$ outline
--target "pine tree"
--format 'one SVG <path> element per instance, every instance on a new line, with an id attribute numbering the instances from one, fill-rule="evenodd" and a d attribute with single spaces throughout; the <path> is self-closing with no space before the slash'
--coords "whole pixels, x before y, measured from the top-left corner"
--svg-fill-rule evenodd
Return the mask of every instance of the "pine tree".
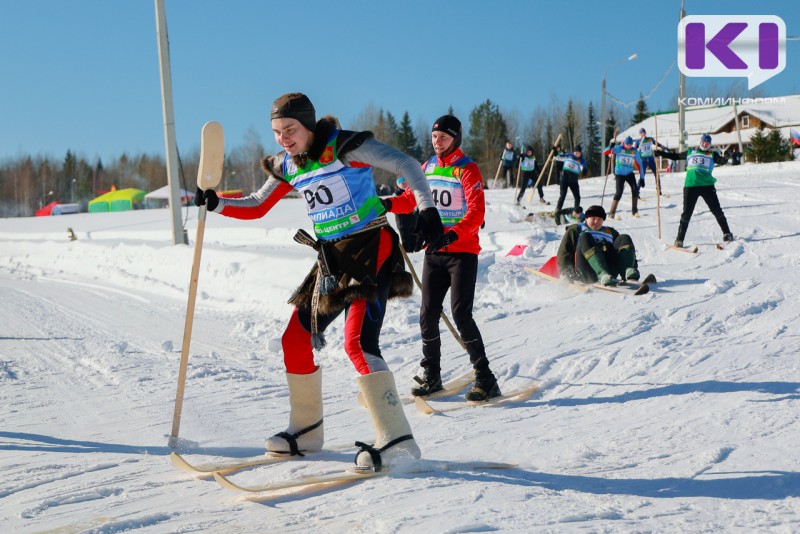
<path id="1" fill-rule="evenodd" d="M 632 119 L 631 126 L 633 126 L 643 121 L 649 117 L 648 109 L 642 93 L 640 93 L 640 97 L 637 103 L 636 107 L 636 111 Z"/>
<path id="2" fill-rule="evenodd" d="M 378 114 L 376 123 L 372 131 L 374 132 L 375 138 L 384 143 L 394 146 L 396 142 L 397 136 L 399 130 L 395 119 L 392 114 L 381 109 Z"/>
<path id="3" fill-rule="evenodd" d="M 745 150 L 745 156 L 746 160 L 751 162 L 762 163 L 766 162 L 767 152 L 767 136 L 765 135 L 763 123 L 761 124 L 750 138 L 750 145 Z"/>
<path id="4" fill-rule="evenodd" d="M 422 160 L 422 150 L 411 125 L 409 113 L 407 111 L 403 114 L 398 131 L 396 143 L 398 148 L 402 151 L 418 160 Z"/>
<path id="5" fill-rule="evenodd" d="M 586 130 L 586 136 L 587 140 L 584 148 L 584 152 L 590 176 L 599 176 L 601 172 L 600 166 L 601 160 L 601 141 L 599 135 L 599 128 L 591 101 L 588 106 L 588 122 Z"/>
<path id="6" fill-rule="evenodd" d="M 397 142 L 399 132 L 399 128 L 395 119 L 391 112 L 386 112 L 387 143 L 393 146 L 398 147 Z"/>
<path id="7" fill-rule="evenodd" d="M 503 145 L 508 136 L 506 123 L 497 105 L 488 99 L 486 101 L 472 110 L 469 116 L 470 123 L 468 136 L 465 143 L 466 151 L 478 164 L 482 171 L 485 182 L 493 179 Z"/>
<path id="8" fill-rule="evenodd" d="M 767 137 L 768 149 L 768 161 L 774 162 L 787 161 L 791 161 L 793 158 L 793 150 L 791 145 L 787 140 L 783 138 L 779 129 L 776 128 L 771 130 Z"/>
<path id="9" fill-rule="evenodd" d="M 565 118 L 565 129 L 566 141 L 569 145 L 571 151 L 580 141 L 580 137 L 578 129 L 577 118 L 572 99 L 569 98 Z"/>
<path id="10" fill-rule="evenodd" d="M 56 200 L 63 202 L 72 202 L 72 197 L 74 193 L 74 186 L 72 181 L 77 179 L 78 162 L 74 154 L 69 150 L 67 150 L 62 169 L 62 173 L 56 174 Z"/>

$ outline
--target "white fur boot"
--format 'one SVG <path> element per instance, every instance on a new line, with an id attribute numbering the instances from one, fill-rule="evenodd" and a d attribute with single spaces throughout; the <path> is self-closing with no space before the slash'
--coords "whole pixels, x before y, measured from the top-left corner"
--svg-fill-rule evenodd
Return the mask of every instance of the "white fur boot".
<path id="1" fill-rule="evenodd" d="M 387 467 L 400 458 L 420 458 L 421 452 L 412 434 L 410 426 L 405 416 L 391 371 L 386 370 L 360 376 L 357 380 L 371 417 L 376 434 L 375 444 L 370 446 L 359 442 L 357 445 L 363 447 L 356 457 L 356 464 L 360 467 L 370 467 L 379 472 L 383 467 Z"/>
<path id="2" fill-rule="evenodd" d="M 323 409 L 322 403 L 321 370 L 318 366 L 316 371 L 310 374 L 300 374 L 286 373 L 287 382 L 289 387 L 290 417 L 289 425 L 286 431 L 277 434 L 267 439 L 265 445 L 268 454 L 277 456 L 282 455 L 301 455 L 305 452 L 317 452 L 321 450 L 324 442 Z"/>

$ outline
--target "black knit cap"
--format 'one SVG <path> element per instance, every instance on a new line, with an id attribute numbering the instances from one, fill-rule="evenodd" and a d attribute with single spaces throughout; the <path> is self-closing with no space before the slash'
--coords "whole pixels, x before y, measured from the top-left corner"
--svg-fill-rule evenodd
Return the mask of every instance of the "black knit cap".
<path id="1" fill-rule="evenodd" d="M 432 128 L 432 132 L 439 131 L 443 132 L 453 137 L 454 141 L 450 151 L 451 152 L 455 150 L 461 145 L 462 137 L 462 129 L 461 122 L 454 115 L 443 115 L 435 121 Z"/>
<path id="2" fill-rule="evenodd" d="M 270 116 L 271 119 L 286 118 L 290 118 L 298 120 L 304 127 L 313 132 L 316 127 L 315 109 L 309 98 L 301 93 L 296 92 L 284 94 L 276 99 L 273 104 Z"/>
<path id="3" fill-rule="evenodd" d="M 588 208 L 585 212 L 584 216 L 588 219 L 590 217 L 599 217 L 605 220 L 606 218 L 606 213 L 603 207 L 597 205 L 593 205 Z"/>

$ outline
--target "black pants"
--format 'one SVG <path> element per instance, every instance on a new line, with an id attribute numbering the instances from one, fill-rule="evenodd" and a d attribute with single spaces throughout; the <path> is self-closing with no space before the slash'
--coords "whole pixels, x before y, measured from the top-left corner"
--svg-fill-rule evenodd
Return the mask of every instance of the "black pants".
<path id="1" fill-rule="evenodd" d="M 536 182 L 537 178 L 534 172 L 523 172 L 520 181 L 520 188 L 516 201 L 520 202 L 522 198 L 527 187 L 528 181 L 531 180 L 534 185 Z M 544 199 L 543 186 L 540 182 L 537 188 L 539 195 L 540 199 Z"/>
<path id="2" fill-rule="evenodd" d="M 677 240 L 683 241 L 690 221 L 698 199 L 702 198 L 712 214 L 716 219 L 723 233 L 724 234 L 731 233 L 725 216 L 720 205 L 716 190 L 712 184 L 705 186 L 683 187 L 683 211 L 681 215 Z"/>
<path id="3" fill-rule="evenodd" d="M 514 184 L 514 166 L 507 166 L 503 165 L 502 172 L 502 180 L 505 182 L 506 186 L 510 186 Z"/>
<path id="4" fill-rule="evenodd" d="M 425 254 L 422 279 L 422 302 L 420 312 L 420 321 L 423 357 L 420 364 L 422 368 L 440 371 L 441 345 L 439 323 L 446 294 L 450 290 L 452 315 L 455 326 L 466 345 L 470 360 L 475 369 L 488 369 L 489 364 L 480 332 L 472 316 L 478 264 L 478 254 L 460 253 L 450 254 Z"/>
<path id="5" fill-rule="evenodd" d="M 635 256 L 635 249 L 631 237 L 627 234 L 621 234 L 614 240 L 613 244 L 608 242 L 595 240 L 590 233 L 586 232 L 580 235 L 576 244 L 575 264 L 582 277 L 584 282 L 591 283 L 597 282 L 597 276 L 584 255 L 594 248 L 594 253 L 603 255 L 611 276 L 622 276 L 628 267 L 638 268 Z"/>
<path id="6" fill-rule="evenodd" d="M 615 174 L 615 178 L 616 190 L 613 199 L 619 201 L 622 197 L 624 191 L 624 187 L 626 183 L 630 186 L 632 197 L 639 197 L 639 189 L 635 179 L 635 175 L 632 173 L 628 175 L 621 175 Z"/>
<path id="7" fill-rule="evenodd" d="M 574 199 L 574 207 L 576 208 L 580 206 L 580 192 L 578 175 L 567 171 L 562 171 L 559 182 L 560 190 L 559 198 L 556 207 L 556 212 L 562 208 L 566 197 L 567 191 L 570 190 Z"/>

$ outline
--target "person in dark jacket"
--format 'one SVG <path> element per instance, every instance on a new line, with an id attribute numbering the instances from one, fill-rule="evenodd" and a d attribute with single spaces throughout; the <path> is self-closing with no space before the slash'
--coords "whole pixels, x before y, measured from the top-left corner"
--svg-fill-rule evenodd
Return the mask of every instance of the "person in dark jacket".
<path id="1" fill-rule="evenodd" d="M 212 190 L 198 190 L 195 203 L 224 216 L 245 219 L 261 218 L 292 189 L 303 197 L 316 239 L 300 230 L 294 240 L 313 247 L 318 253 L 316 264 L 288 302 L 295 307 L 282 339 L 290 408 L 288 429 L 267 439 L 266 448 L 271 455 L 300 455 L 321 450 L 324 443 L 321 370 L 314 360 L 314 350 L 325 346 L 324 329 L 345 311 L 344 349 L 359 375 L 357 380 L 370 414 L 377 437 L 375 444 L 362 446 L 356 457 L 357 466 L 378 470 L 401 457 L 420 457 L 420 452 L 402 408 L 391 371 L 381 355 L 379 337 L 388 298 L 410 296 L 413 283 L 405 269 L 396 234 L 389 224 L 371 170 L 373 166 L 405 176 L 419 200 L 421 234 L 427 243 L 440 242 L 444 230 L 427 181 L 415 159 L 374 139 L 371 133 L 342 130 L 334 117 L 327 116 L 317 121 L 315 109 L 308 97 L 301 93 L 287 93 L 274 101 L 271 112 L 271 128 L 282 153 L 262 159 L 267 182 L 257 191 L 245 198 L 221 198 Z"/>
<path id="2" fill-rule="evenodd" d="M 720 164 L 724 165 L 727 160 L 711 147 L 712 137 L 708 134 L 702 134 L 699 148 L 691 148 L 686 151 L 679 153 L 657 149 L 663 157 L 676 161 L 686 159 L 687 163 L 685 180 L 683 192 L 683 210 L 680 218 L 678 231 L 674 246 L 683 247 L 685 236 L 698 199 L 702 197 L 723 232 L 723 241 L 733 241 L 734 238 L 720 204 L 715 187 L 716 179 L 711 175 L 715 164 Z"/>
<path id="3" fill-rule="evenodd" d="M 579 178 L 581 174 L 586 168 L 586 162 L 582 154 L 582 149 L 581 145 L 576 145 L 571 153 L 560 153 L 561 149 L 559 146 L 552 147 L 555 154 L 554 160 L 562 163 L 561 175 L 559 180 L 560 192 L 556 207 L 554 211 L 556 225 L 560 224 L 560 215 L 566 197 L 567 191 L 571 191 L 574 199 L 574 208 L 580 207 L 580 193 Z"/>
<path id="4" fill-rule="evenodd" d="M 502 172 L 502 181 L 506 187 L 510 187 L 514 182 L 514 171 L 516 167 L 517 158 L 517 154 L 511 141 L 510 140 L 505 143 L 504 149 L 501 154 Z"/>
<path id="5" fill-rule="evenodd" d="M 620 233 L 612 227 L 604 226 L 606 213 L 602 206 L 594 205 L 585 210 L 585 222 L 568 226 L 560 244 L 557 255 L 560 277 L 572 282 L 597 283 L 607 286 L 617 285 L 616 277 L 620 276 L 623 280 L 638 280 L 640 276 L 633 241 L 629 235 Z"/>

